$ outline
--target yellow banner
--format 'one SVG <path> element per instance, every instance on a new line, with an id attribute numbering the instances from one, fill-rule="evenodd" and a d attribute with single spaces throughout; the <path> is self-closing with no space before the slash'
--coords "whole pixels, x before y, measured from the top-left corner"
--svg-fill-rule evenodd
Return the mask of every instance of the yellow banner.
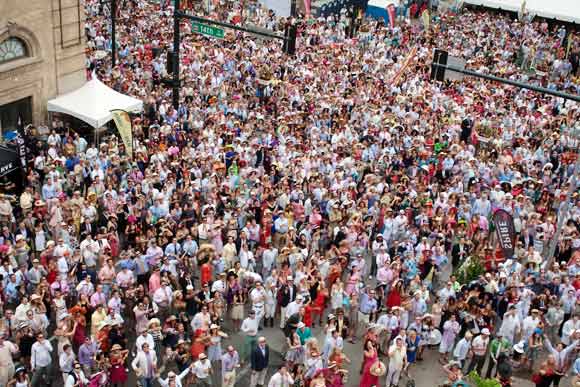
<path id="1" fill-rule="evenodd" d="M 123 141 L 126 151 L 127 155 L 132 158 L 133 154 L 132 123 L 128 113 L 123 110 L 113 110 L 112 113 L 114 121 L 117 127 Z"/>
<path id="2" fill-rule="evenodd" d="M 421 15 L 423 24 L 425 29 L 429 29 L 430 23 L 430 14 L 429 10 L 425 9 Z"/>

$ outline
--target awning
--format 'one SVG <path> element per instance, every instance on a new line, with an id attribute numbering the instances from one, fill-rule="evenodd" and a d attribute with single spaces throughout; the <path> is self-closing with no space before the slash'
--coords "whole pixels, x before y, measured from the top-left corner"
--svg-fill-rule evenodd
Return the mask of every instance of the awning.
<path id="1" fill-rule="evenodd" d="M 577 0 L 554 0 L 550 1 L 544 0 L 525 0 L 525 9 L 528 14 L 546 18 L 569 22 L 580 23 L 580 2 Z M 465 0 L 465 4 L 478 5 L 490 8 L 506 10 L 515 12 L 519 12 L 522 8 L 522 4 L 524 0 Z"/>
<path id="2" fill-rule="evenodd" d="M 136 113 L 142 111 L 144 103 L 140 100 L 120 93 L 110 88 L 93 76 L 93 79 L 77 90 L 48 101 L 48 111 L 67 114 L 77 118 L 89 124 L 94 128 L 98 128 L 102 126 L 112 119 L 111 110 L 124 110 L 130 113 Z"/>

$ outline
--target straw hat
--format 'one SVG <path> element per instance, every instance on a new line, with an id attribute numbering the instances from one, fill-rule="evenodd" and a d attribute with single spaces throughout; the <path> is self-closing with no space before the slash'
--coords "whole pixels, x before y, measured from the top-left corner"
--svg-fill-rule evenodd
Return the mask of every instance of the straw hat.
<path id="1" fill-rule="evenodd" d="M 386 367 L 384 363 L 380 361 L 377 360 L 370 368 L 369 372 L 374 376 L 381 376 L 385 375 L 386 371 Z"/>

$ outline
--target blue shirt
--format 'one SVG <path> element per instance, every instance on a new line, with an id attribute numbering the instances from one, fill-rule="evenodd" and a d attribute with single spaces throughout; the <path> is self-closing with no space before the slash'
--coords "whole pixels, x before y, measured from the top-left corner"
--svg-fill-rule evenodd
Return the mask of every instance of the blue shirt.
<path id="1" fill-rule="evenodd" d="M 360 303 L 359 308 L 360 311 L 365 314 L 369 314 L 375 312 L 377 308 L 377 303 L 376 299 L 372 298 L 371 298 L 366 292 L 361 295 L 361 299 Z"/>
<path id="2" fill-rule="evenodd" d="M 580 375 L 580 357 L 576 359 L 573 365 L 573 369 L 572 371 L 574 375 Z"/>

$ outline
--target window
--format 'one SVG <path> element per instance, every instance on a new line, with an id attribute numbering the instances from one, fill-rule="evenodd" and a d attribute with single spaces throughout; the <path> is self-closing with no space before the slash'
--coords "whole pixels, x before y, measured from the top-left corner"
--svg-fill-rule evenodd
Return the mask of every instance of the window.
<path id="1" fill-rule="evenodd" d="M 14 37 L 10 37 L 0 43 L 0 64 L 29 56 L 28 51 L 26 45 L 24 41 L 18 38 Z"/>

